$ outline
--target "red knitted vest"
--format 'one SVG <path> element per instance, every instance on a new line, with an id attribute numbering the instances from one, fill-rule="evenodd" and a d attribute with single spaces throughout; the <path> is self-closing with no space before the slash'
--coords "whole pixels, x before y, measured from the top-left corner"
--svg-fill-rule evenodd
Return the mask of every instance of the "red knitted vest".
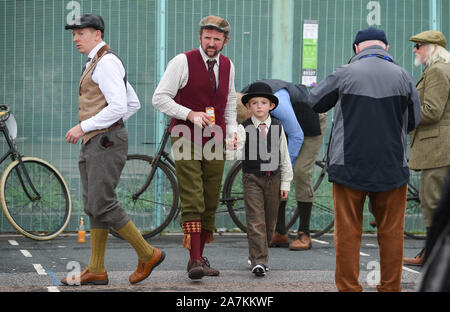
<path id="1" fill-rule="evenodd" d="M 213 106 L 215 110 L 215 124 L 221 127 L 224 138 L 219 138 L 215 135 L 216 143 L 224 140 L 226 134 L 225 111 L 229 90 L 230 64 L 230 60 L 226 57 L 220 54 L 219 59 L 219 82 L 217 90 L 214 92 L 210 85 L 208 71 L 199 50 L 195 49 L 185 53 L 187 58 L 189 73 L 188 81 L 185 87 L 179 90 L 174 100 L 178 103 L 194 111 L 201 111 L 205 112 L 205 108 L 209 106 Z M 187 120 L 185 121 L 172 118 L 170 125 L 171 133 L 174 125 L 185 125 L 189 127 L 190 131 L 190 139 L 194 141 L 194 124 Z M 203 128 L 202 135 L 202 142 L 195 142 L 203 146 L 211 137 L 203 137 Z M 178 133 L 173 134 L 178 135 Z"/>

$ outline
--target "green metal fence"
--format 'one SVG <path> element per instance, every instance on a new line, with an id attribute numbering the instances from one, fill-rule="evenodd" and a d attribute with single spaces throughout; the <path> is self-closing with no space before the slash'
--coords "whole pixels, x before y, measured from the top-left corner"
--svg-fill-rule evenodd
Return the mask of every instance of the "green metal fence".
<path id="1" fill-rule="evenodd" d="M 77 160 L 80 146 L 66 143 L 63 136 L 77 121 L 77 87 L 85 56 L 78 53 L 73 44 L 71 31 L 63 30 L 67 20 L 72 14 L 93 12 L 103 16 L 106 28 L 105 40 L 121 57 L 124 62 L 129 80 L 136 90 L 142 105 L 141 110 L 127 122 L 130 138 L 129 153 L 154 153 L 154 146 L 139 144 L 150 141 L 157 142 L 163 129 L 161 116 L 151 105 L 152 94 L 167 63 L 176 54 L 198 47 L 198 23 L 201 17 L 211 14 L 227 17 L 232 27 L 231 40 L 223 52 L 232 59 L 236 68 L 236 90 L 240 89 L 254 80 L 268 78 L 280 78 L 297 82 L 301 81 L 302 27 L 304 20 L 319 20 L 318 81 L 322 80 L 336 67 L 347 62 L 352 55 L 352 43 L 357 31 L 372 24 L 385 30 L 390 44 L 390 51 L 399 63 L 418 78 L 422 69 L 413 65 L 412 45 L 408 40 L 412 34 L 434 27 L 441 30 L 448 37 L 450 30 L 449 20 L 450 6 L 448 1 L 434 0 L 190 0 L 0 0 L 0 102 L 11 106 L 18 122 L 18 146 L 25 155 L 40 157 L 54 164 L 63 174 L 69 185 L 74 205 L 73 217 L 67 230 L 75 230 L 82 210 Z M 287 51 L 292 51 L 289 55 L 291 67 L 275 74 L 274 70 Z M 289 17 L 292 40 L 283 40 L 288 34 L 279 30 L 278 23 Z M 0 216 L 0 232 L 13 231 L 1 211 Z M 231 221 L 225 220 L 217 226 L 230 226 Z M 0 152 L 5 151 L 4 141 L 1 141 Z"/>

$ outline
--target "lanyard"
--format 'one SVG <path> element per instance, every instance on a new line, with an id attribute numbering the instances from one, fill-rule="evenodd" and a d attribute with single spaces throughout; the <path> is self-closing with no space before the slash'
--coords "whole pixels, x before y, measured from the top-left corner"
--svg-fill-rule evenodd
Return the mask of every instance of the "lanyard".
<path id="1" fill-rule="evenodd" d="M 378 54 L 371 54 L 363 56 L 360 59 L 371 57 L 377 57 L 393 63 L 394 61 L 389 57 L 384 55 Z"/>

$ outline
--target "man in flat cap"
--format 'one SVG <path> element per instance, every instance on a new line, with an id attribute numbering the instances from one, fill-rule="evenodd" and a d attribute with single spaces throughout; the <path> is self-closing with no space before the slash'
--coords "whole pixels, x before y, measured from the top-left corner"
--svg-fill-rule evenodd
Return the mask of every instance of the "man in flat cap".
<path id="1" fill-rule="evenodd" d="M 174 57 L 168 64 L 165 72 L 154 93 L 152 101 L 154 107 L 172 118 L 170 125 L 172 148 L 175 158 L 176 170 L 182 210 L 180 223 L 184 232 L 183 247 L 189 250 L 189 259 L 187 267 L 189 279 L 200 279 L 204 276 L 219 276 L 219 271 L 211 268 L 207 259 L 203 255 L 205 244 L 212 241 L 215 228 L 215 215 L 219 202 L 220 190 L 225 161 L 223 151 L 224 139 L 232 137 L 231 141 L 236 142 L 236 95 L 234 83 L 235 72 L 233 64 L 230 59 L 220 53 L 229 41 L 230 25 L 225 19 L 217 16 L 207 16 L 200 21 L 199 39 L 200 47 Z M 205 150 L 211 151 L 214 155 L 206 155 Z"/>
<path id="2" fill-rule="evenodd" d="M 95 14 L 85 14 L 64 27 L 72 30 L 74 43 L 79 52 L 89 57 L 83 68 L 78 88 L 79 100 L 79 123 L 67 132 L 65 138 L 67 142 L 75 144 L 81 139 L 81 146 L 79 162 L 84 210 L 90 219 L 91 232 L 91 258 L 88 266 L 79 277 L 80 284 L 104 285 L 108 283 L 108 277 L 104 263 L 105 252 L 109 228 L 113 228 L 133 246 L 138 256 L 138 267 L 129 277 L 130 283 L 136 283 L 148 277 L 155 266 L 159 265 L 165 257 L 164 252 L 149 245 L 145 240 L 117 199 L 114 189 L 117 185 L 127 158 L 128 146 L 128 133 L 123 123 L 140 108 L 140 102 L 133 88 L 126 78 L 126 72 L 121 60 L 103 40 L 104 24 L 102 17 Z M 65 278 L 60 281 L 64 284 L 74 284 Z"/>
<path id="3" fill-rule="evenodd" d="M 329 181 L 333 183 L 333 193 L 335 217 L 334 230 L 336 256 L 335 281 L 338 291 L 362 291 L 362 286 L 358 280 L 360 268 L 360 248 L 363 223 L 363 208 L 367 195 L 370 200 L 378 229 L 377 236 L 380 252 L 380 280 L 377 286 L 377 291 L 401 291 L 401 280 L 403 260 L 403 229 L 409 171 L 407 159 L 406 134 L 417 126 L 420 118 L 420 103 L 412 76 L 405 70 L 396 64 L 388 51 L 388 43 L 384 30 L 369 28 L 358 32 L 353 45 L 354 55 L 347 64 L 338 68 L 324 80 L 311 90 L 309 102 L 314 111 L 321 113 L 329 110 L 334 107 L 334 119 L 328 155 L 329 163 Z"/>
<path id="4" fill-rule="evenodd" d="M 414 42 L 415 65 L 425 67 L 421 76 L 418 81 L 416 86 L 421 103 L 421 119 L 418 127 L 410 135 L 410 155 L 409 164 L 411 169 L 421 170 L 421 183 L 419 191 L 420 205 L 423 212 L 427 236 L 429 235 L 433 214 L 439 202 L 446 175 L 450 167 L 450 54 L 446 49 L 446 37 L 438 30 L 427 30 L 411 37 L 410 41 Z M 414 258 L 404 258 L 405 264 L 422 266 L 426 250 L 422 249 Z"/>

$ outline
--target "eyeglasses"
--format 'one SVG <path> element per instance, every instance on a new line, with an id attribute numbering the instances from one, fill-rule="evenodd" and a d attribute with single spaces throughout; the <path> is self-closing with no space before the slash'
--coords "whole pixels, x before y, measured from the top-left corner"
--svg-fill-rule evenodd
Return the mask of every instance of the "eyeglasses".
<path id="1" fill-rule="evenodd" d="M 417 43 L 414 45 L 414 49 L 415 47 L 418 51 L 419 50 L 421 46 L 428 45 L 425 43 Z"/>

